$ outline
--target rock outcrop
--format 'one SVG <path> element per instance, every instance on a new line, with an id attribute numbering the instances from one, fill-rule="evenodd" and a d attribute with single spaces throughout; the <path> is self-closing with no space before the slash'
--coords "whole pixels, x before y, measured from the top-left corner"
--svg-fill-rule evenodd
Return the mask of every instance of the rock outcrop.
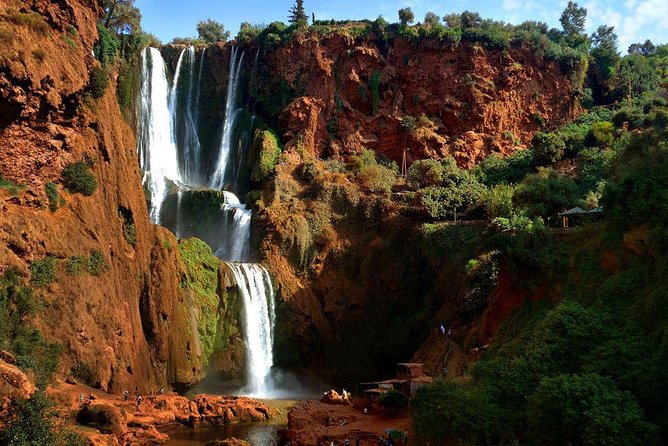
<path id="1" fill-rule="evenodd" d="M 471 166 L 492 152 L 507 154 L 525 146 L 539 129 L 560 124 L 579 113 L 578 88 L 556 62 L 543 60 L 531 48 L 519 47 L 504 51 L 487 49 L 480 45 L 468 42 L 454 45 L 427 38 L 416 43 L 402 36 L 386 41 L 368 37 L 351 37 L 342 30 L 325 36 L 312 32 L 297 36 L 273 51 L 260 50 L 260 60 L 250 81 L 252 94 L 266 113 L 272 114 L 279 107 L 278 124 L 288 147 L 299 145 L 315 155 L 340 156 L 360 152 L 363 148 L 372 149 L 400 163 L 404 149 L 408 148 L 411 159 L 436 158 L 451 155 L 463 166 Z M 283 110 L 277 102 L 281 97 L 293 98 Z"/>

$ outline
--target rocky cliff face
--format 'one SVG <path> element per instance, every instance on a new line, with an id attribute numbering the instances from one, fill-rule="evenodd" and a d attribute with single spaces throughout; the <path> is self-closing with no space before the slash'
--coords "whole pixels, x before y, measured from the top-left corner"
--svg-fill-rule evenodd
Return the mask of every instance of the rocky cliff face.
<path id="1" fill-rule="evenodd" d="M 251 74 L 251 92 L 265 113 L 277 116 L 282 136 L 289 146 L 300 145 L 315 155 L 342 156 L 370 148 L 400 163 L 405 148 L 409 149 L 409 156 L 412 160 L 430 157 L 454 156 L 461 165 L 470 166 L 492 152 L 507 154 L 525 146 L 539 128 L 555 126 L 579 113 L 577 88 L 556 62 L 544 61 L 529 48 L 514 48 L 508 51 L 489 50 L 468 41 L 456 46 L 425 38 L 418 43 L 405 38 L 384 41 L 371 38 L 354 38 L 339 32 L 323 37 L 314 32 L 296 37 L 277 49 L 259 51 L 259 62 L 252 66 L 252 57 L 248 57 Z"/>
<path id="2" fill-rule="evenodd" d="M 32 1 L 12 1 L 3 3 L 0 42 L 0 177 L 17 187 L 0 188 L 0 275 L 11 268 L 18 270 L 26 284 L 35 274 L 30 268 L 44 259 L 51 261 L 49 280 L 37 286 L 32 279 L 33 296 L 44 307 L 29 319 L 47 339 L 61 345 L 59 376 L 77 375 L 77 379 L 111 392 L 137 387 L 143 391 L 167 385 L 187 386 L 198 382 L 205 360 L 197 348 L 197 316 L 189 304 L 191 289 L 181 286 L 186 273 L 174 235 L 149 223 L 132 130 L 121 117 L 112 82 L 97 100 L 91 93 L 89 73 L 99 65 L 90 53 L 97 38 L 98 2 L 70 0 L 60 2 Z M 62 185 L 62 171 L 68 164 L 81 161 L 88 165 L 99 186 L 91 196 L 68 192 Z M 96 265 L 92 270 L 86 266 L 92 257 Z"/>

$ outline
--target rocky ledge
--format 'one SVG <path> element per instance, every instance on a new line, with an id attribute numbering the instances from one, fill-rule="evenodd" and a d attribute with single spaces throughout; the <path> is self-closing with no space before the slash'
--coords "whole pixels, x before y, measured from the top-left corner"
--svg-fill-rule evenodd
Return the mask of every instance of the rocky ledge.
<path id="1" fill-rule="evenodd" d="M 362 404 L 353 405 L 334 402 L 312 401 L 300 401 L 293 406 L 288 415 L 288 429 L 280 432 L 282 443 L 294 446 L 302 446 L 334 443 L 338 445 L 343 445 L 346 438 L 350 439 L 350 444 L 355 445 L 358 438 L 360 446 L 377 446 L 379 437 L 383 437 L 387 430 L 394 429 L 401 431 L 409 428 L 409 437 L 412 436 L 410 432 L 410 420 L 406 413 L 392 413 L 380 411 L 364 414 Z"/>
<path id="2" fill-rule="evenodd" d="M 86 432 L 93 445 L 136 445 L 159 444 L 166 442 L 169 438 L 163 431 L 178 425 L 194 426 L 203 424 L 220 425 L 243 422 L 266 421 L 277 415 L 277 411 L 254 399 L 244 397 L 226 396 L 198 395 L 190 399 L 173 393 L 143 396 L 139 405 L 133 395 L 126 400 L 121 396 L 111 395 L 78 385 L 63 384 L 49 390 L 49 395 L 57 404 L 58 409 L 64 413 L 75 414 L 75 423 L 95 429 Z M 80 395 L 84 395 L 82 403 Z"/>

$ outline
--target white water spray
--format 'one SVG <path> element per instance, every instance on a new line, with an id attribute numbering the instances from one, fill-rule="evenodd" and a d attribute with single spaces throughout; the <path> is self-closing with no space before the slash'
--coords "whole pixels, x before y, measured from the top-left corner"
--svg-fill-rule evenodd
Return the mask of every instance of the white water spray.
<path id="1" fill-rule="evenodd" d="M 144 183 L 148 189 L 151 197 L 150 218 L 153 223 L 158 223 L 162 204 L 167 194 L 169 181 L 179 181 L 177 150 L 172 135 L 170 124 L 170 113 L 168 105 L 169 88 L 166 75 L 165 64 L 160 52 L 156 48 L 148 47 L 142 54 L 142 83 L 140 93 L 140 118 L 138 128 L 138 147 L 141 167 L 144 172 Z"/>
<path id="2" fill-rule="evenodd" d="M 239 56 L 239 50 L 234 46 L 231 51 L 225 112 L 225 120 L 222 133 L 218 159 L 211 179 L 210 188 L 220 190 L 225 186 L 226 174 L 229 159 L 233 151 L 231 148 L 232 136 L 236 121 L 241 112 L 237 106 L 237 102 L 240 84 L 240 75 L 244 54 L 243 50 Z"/>
<path id="3" fill-rule="evenodd" d="M 272 353 L 275 319 L 275 299 L 269 275 L 264 267 L 255 264 L 241 263 L 228 263 L 233 273 L 244 303 L 244 335 L 247 346 L 247 370 L 248 374 L 247 393 L 254 396 L 266 396 L 270 389 L 267 382 L 273 363 L 273 351 Z"/>

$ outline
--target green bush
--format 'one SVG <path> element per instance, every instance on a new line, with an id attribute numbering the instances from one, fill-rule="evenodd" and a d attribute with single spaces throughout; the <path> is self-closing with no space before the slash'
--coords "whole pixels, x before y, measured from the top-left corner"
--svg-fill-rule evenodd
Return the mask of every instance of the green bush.
<path id="1" fill-rule="evenodd" d="M 529 150 L 521 150 L 508 157 L 502 157 L 501 155 L 493 154 L 485 158 L 481 162 L 473 171 L 482 183 L 488 186 L 492 186 L 500 184 L 514 184 L 518 183 L 528 174 L 534 171 L 537 161 L 533 152 Z"/>
<path id="2" fill-rule="evenodd" d="M 39 288 L 47 285 L 55 281 L 56 277 L 56 269 L 57 263 L 55 257 L 48 256 L 41 259 L 32 261 L 29 268 L 31 273 L 31 278 L 30 280 L 32 285 Z"/>
<path id="3" fill-rule="evenodd" d="M 15 196 L 17 195 L 19 191 L 25 188 L 25 186 L 16 183 L 6 179 L 1 176 L 0 177 L 0 188 L 3 188 L 10 192 L 11 194 Z"/>
<path id="4" fill-rule="evenodd" d="M 136 228 L 133 222 L 124 222 L 123 229 L 123 233 L 124 237 L 129 244 L 133 246 L 137 245 L 137 237 Z"/>
<path id="5" fill-rule="evenodd" d="M 374 70 L 369 79 L 369 87 L 371 92 L 372 98 L 372 106 L 373 116 L 377 115 L 379 111 L 380 97 L 380 86 L 381 74 L 379 70 Z"/>
<path id="6" fill-rule="evenodd" d="M 503 184 L 499 184 L 484 191 L 481 197 L 481 203 L 485 210 L 486 215 L 490 218 L 503 217 L 509 217 L 514 211 L 512 199 L 514 192 L 514 186 Z"/>
<path id="7" fill-rule="evenodd" d="M 256 129 L 253 145 L 251 149 L 254 159 L 251 175 L 251 180 L 261 182 L 266 180 L 274 171 L 277 162 L 281 154 L 281 147 L 278 136 L 271 129 Z"/>
<path id="8" fill-rule="evenodd" d="M 389 409 L 400 409 L 408 406 L 408 397 L 402 392 L 394 389 L 390 389 L 382 394 L 379 398 L 379 404 L 383 407 Z"/>
<path id="9" fill-rule="evenodd" d="M 22 279 L 14 268 L 8 268 L 0 278 L 0 349 L 9 350 L 16 358 L 18 367 L 24 370 L 32 370 L 35 376 L 38 387 L 43 388 L 47 385 L 58 364 L 59 345 L 46 342 L 41 336 L 39 331 L 35 330 L 29 323 L 30 317 L 37 313 L 42 307 L 42 303 L 35 297 L 32 288 L 22 285 Z"/>
<path id="10" fill-rule="evenodd" d="M 591 141 L 593 145 L 600 147 L 610 147 L 614 141 L 614 137 L 615 127 L 613 123 L 607 121 L 603 121 L 594 123 L 591 129 Z"/>
<path id="11" fill-rule="evenodd" d="M 65 187 L 72 193 L 80 193 L 87 196 L 92 195 L 96 190 L 98 185 L 97 181 L 91 172 L 89 166 L 84 162 L 75 162 L 67 165 L 62 173 L 62 180 Z"/>
<path id="12" fill-rule="evenodd" d="M 100 276 L 106 272 L 109 268 L 109 267 L 104 256 L 100 250 L 93 250 L 89 256 L 86 268 L 89 274 L 96 276 Z"/>
<path id="13" fill-rule="evenodd" d="M 45 184 L 45 190 L 49 204 L 49 209 L 53 212 L 57 211 L 59 207 L 64 204 L 64 200 L 58 192 L 56 183 L 49 182 Z"/>
<path id="14" fill-rule="evenodd" d="M 407 179 L 414 187 L 437 186 L 443 181 L 443 166 L 438 161 L 431 159 L 417 160 L 408 168 Z"/>
<path id="15" fill-rule="evenodd" d="M 647 421 L 641 408 L 632 395 L 617 388 L 611 380 L 596 374 L 562 375 L 542 380 L 536 391 L 529 399 L 528 419 L 530 436 L 540 444 L 577 444 L 600 445 L 622 444 L 627 445 L 645 445 L 653 443 L 654 435 L 657 430 L 655 426 Z"/>
<path id="16" fill-rule="evenodd" d="M 541 168 L 538 173 L 529 175 L 516 187 L 513 199 L 513 204 L 518 207 L 526 209 L 530 216 L 539 216 L 545 219 L 555 217 L 561 211 L 580 204 L 580 199 L 578 187 L 572 179 L 549 168 Z"/>
<path id="17" fill-rule="evenodd" d="M 547 133 L 539 132 L 534 137 L 532 141 L 532 146 L 538 160 L 546 164 L 554 163 L 561 160 L 564 155 L 565 144 L 562 138 L 557 133 Z"/>
<path id="18" fill-rule="evenodd" d="M 83 274 L 87 270 L 88 258 L 85 256 L 71 256 L 66 262 L 66 271 L 69 275 L 76 276 Z"/>
<path id="19" fill-rule="evenodd" d="M 358 180 L 362 186 L 372 192 L 389 194 L 397 179 L 396 172 L 391 169 L 376 163 L 375 165 L 367 165 L 361 168 L 357 176 Z"/>
<path id="20" fill-rule="evenodd" d="M 105 27 L 100 23 L 97 24 L 98 36 L 98 41 L 94 47 L 94 55 L 103 66 L 108 66 L 114 63 L 117 59 L 120 48 L 120 42 L 115 33 Z"/>
<path id="21" fill-rule="evenodd" d="M 109 81 L 109 76 L 104 68 L 100 66 L 94 66 L 91 70 L 89 74 L 89 83 L 88 88 L 90 93 L 93 98 L 101 98 L 105 94 Z"/>

